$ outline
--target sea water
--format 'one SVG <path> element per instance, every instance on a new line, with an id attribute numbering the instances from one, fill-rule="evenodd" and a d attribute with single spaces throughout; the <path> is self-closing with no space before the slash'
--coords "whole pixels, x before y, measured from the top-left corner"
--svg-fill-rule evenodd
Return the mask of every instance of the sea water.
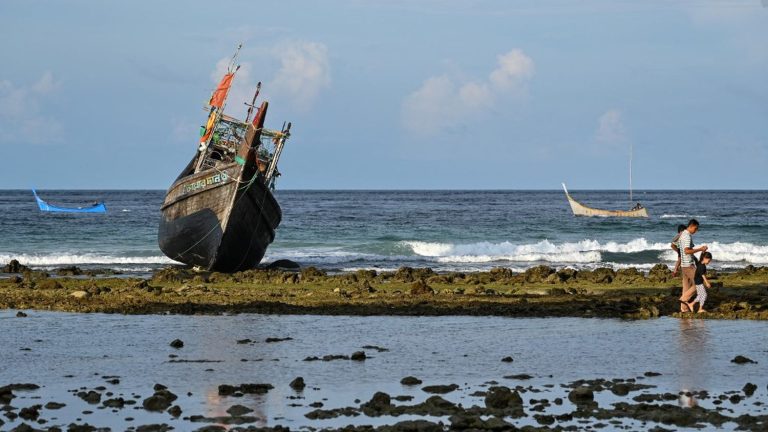
<path id="1" fill-rule="evenodd" d="M 535 424 L 529 399 L 564 398 L 565 405 L 548 409 L 548 414 L 573 411 L 562 385 L 581 379 L 631 379 L 654 387 L 617 398 L 607 390 L 596 393 L 596 399 L 604 408 L 619 400 L 631 403 L 637 394 L 707 390 L 711 398 L 696 400 L 683 396 L 667 403 L 683 406 L 697 404 L 712 410 L 715 397 L 734 390 L 738 394 L 748 381 L 759 386 L 754 395 L 737 403 L 725 402 L 723 414 L 734 417 L 744 413 L 763 415 L 768 414 L 768 346 L 768 323 L 752 321 L 713 321 L 664 318 L 642 321 L 627 321 L 615 319 L 462 317 L 367 317 L 260 315 L 250 314 L 215 316 L 135 316 L 28 311 L 27 318 L 16 318 L 14 311 L 0 311 L 0 386 L 12 383 L 34 383 L 42 387 L 32 392 L 17 391 L 12 404 L 18 408 L 55 401 L 68 405 L 62 410 L 41 410 L 49 426 L 77 422 L 121 430 L 132 424 L 167 423 L 182 431 L 201 427 L 163 413 L 154 414 L 141 409 L 141 401 L 152 394 L 155 383 L 163 384 L 178 396 L 183 415 L 226 416 L 227 408 L 238 403 L 254 410 L 260 425 L 283 425 L 291 428 L 393 423 L 410 417 L 345 417 L 321 421 L 306 419 L 313 402 L 321 402 L 324 409 L 358 406 L 378 391 L 414 397 L 408 404 L 416 404 L 431 396 L 420 388 L 435 384 L 456 384 L 461 388 L 442 397 L 467 407 L 484 404 L 483 396 L 471 395 L 492 385 L 534 387 L 542 392 L 523 392 L 527 416 L 514 424 Z M 108 391 L 129 399 L 138 394 L 138 403 L 115 412 L 88 404 L 68 391 L 101 387 L 104 401 Z M 275 387 L 265 395 L 219 396 L 219 384 L 239 385 L 245 383 L 268 383 Z M 369 358 L 365 360 L 304 361 L 311 356 L 346 355 L 363 350 Z M 308 386 L 300 393 L 290 388 L 289 383 L 300 375 Z M 408 375 L 421 379 L 424 385 L 402 386 L 399 380 Z M 745 355 L 758 363 L 739 365 L 730 361 L 737 355 Z M 168 346 L 176 337 L 185 343 L 179 350 Z M 504 377 L 528 373 L 529 380 Z M 659 376 L 645 377 L 645 372 L 656 372 Z M 106 381 L 119 376 L 117 385 Z M 266 338 L 283 339 L 269 344 Z M 631 430 L 650 428 L 636 425 Z M 510 355 L 512 362 L 500 361 Z"/>
<path id="2" fill-rule="evenodd" d="M 501 266 L 519 270 L 542 264 L 559 267 L 590 268 L 605 266 L 616 268 L 635 266 L 643 271 L 660 262 L 672 264 L 676 256 L 668 247 L 678 225 L 696 217 L 702 225 L 694 240 L 697 244 L 708 244 L 715 258 L 713 267 L 742 267 L 748 264 L 768 265 L 768 191 L 636 191 L 633 199 L 648 207 L 650 219 L 578 218 L 572 215 L 563 191 L 276 191 L 284 217 L 264 260 L 289 259 L 335 272 L 362 269 L 392 270 L 401 266 L 430 267 L 438 271 L 472 271 Z M 146 273 L 173 263 L 157 247 L 157 228 L 164 191 L 41 191 L 41 197 L 53 204 L 79 206 L 98 200 L 106 202 L 108 214 L 52 214 L 39 212 L 30 191 L 0 191 L 0 265 L 14 258 L 27 265 L 48 269 L 72 264 L 85 268 L 106 267 L 130 273 Z M 572 195 L 583 203 L 598 208 L 626 209 L 634 205 L 624 191 L 572 191 Z"/>

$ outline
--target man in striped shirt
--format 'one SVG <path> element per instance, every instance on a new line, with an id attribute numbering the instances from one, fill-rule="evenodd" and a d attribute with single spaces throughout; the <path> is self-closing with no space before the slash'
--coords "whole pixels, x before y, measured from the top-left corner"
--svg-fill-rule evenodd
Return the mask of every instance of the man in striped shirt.
<path id="1" fill-rule="evenodd" d="M 694 280 L 696 269 L 693 255 L 694 253 L 707 251 L 708 246 L 693 247 L 692 236 L 698 231 L 699 225 L 697 219 L 691 219 L 688 224 L 686 229 L 681 232 L 677 243 L 680 253 L 682 280 L 682 294 L 680 298 L 682 312 L 687 312 L 688 308 L 686 303 L 696 291 Z"/>

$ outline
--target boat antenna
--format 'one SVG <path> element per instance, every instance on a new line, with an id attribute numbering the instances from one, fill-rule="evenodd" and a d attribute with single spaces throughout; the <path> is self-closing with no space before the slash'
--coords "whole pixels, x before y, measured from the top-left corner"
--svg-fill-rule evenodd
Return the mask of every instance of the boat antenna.
<path id="1" fill-rule="evenodd" d="M 630 141 L 629 174 L 629 192 L 630 208 L 634 207 L 633 206 L 633 202 L 632 179 L 632 165 L 633 149 L 633 145 Z"/>
<path id="2" fill-rule="evenodd" d="M 240 68 L 238 64 L 237 69 L 235 69 L 235 64 L 239 55 L 239 53 L 242 47 L 242 43 L 240 43 L 237 48 L 228 66 L 228 72 L 231 73 L 236 70 Z"/>
<path id="3" fill-rule="evenodd" d="M 262 82 L 258 82 L 255 93 L 253 97 L 252 101 L 249 105 L 247 102 L 244 102 L 245 105 L 249 107 L 247 111 L 247 115 L 245 121 L 246 125 L 248 123 L 251 115 L 255 107 L 255 103 L 260 91 L 261 86 Z"/>

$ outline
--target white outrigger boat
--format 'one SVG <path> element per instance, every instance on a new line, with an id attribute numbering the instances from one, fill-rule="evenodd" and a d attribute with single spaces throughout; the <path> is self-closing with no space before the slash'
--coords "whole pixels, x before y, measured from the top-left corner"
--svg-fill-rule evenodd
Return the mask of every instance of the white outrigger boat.
<path id="1" fill-rule="evenodd" d="M 648 218 L 649 216 L 646 208 L 639 203 L 629 210 L 610 210 L 591 208 L 575 200 L 569 193 L 565 184 L 566 183 L 562 183 L 563 188 L 573 213 L 576 216 L 620 217 L 635 218 Z M 630 145 L 629 176 L 629 202 L 634 203 L 632 191 L 632 148 Z"/>
<path id="2" fill-rule="evenodd" d="M 609 210 L 592 208 L 582 204 L 571 197 L 564 183 L 562 184 L 563 188 L 574 215 L 577 216 L 588 216 L 611 217 L 647 218 L 649 217 L 646 208 L 641 206 L 625 211 L 619 210 Z"/>

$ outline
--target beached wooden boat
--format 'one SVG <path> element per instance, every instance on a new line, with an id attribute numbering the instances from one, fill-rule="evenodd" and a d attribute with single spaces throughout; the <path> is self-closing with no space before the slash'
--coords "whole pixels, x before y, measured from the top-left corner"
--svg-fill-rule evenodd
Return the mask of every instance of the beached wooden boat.
<path id="1" fill-rule="evenodd" d="M 209 117 L 205 127 L 201 129 L 201 139 L 198 151 L 168 190 L 161 209 L 162 215 L 158 232 L 158 242 L 161 250 L 171 259 L 209 270 L 231 272 L 254 268 L 258 265 L 275 236 L 275 231 L 281 221 L 281 208 L 272 193 L 278 172 L 277 163 L 284 145 L 290 134 L 290 122 L 278 131 L 263 128 L 269 102 L 262 102 L 252 120 L 250 119 L 260 87 L 258 86 L 244 122 L 223 113 L 228 92 L 237 69 L 235 54 L 224 77 L 212 95 L 208 105 Z"/>
<path id="2" fill-rule="evenodd" d="M 648 218 L 648 213 L 646 208 L 639 205 L 632 209 L 624 211 L 620 210 L 608 210 L 592 208 L 582 204 L 571 197 L 564 183 L 562 185 L 571 208 L 574 215 L 579 216 L 619 217 L 640 218 Z"/>

